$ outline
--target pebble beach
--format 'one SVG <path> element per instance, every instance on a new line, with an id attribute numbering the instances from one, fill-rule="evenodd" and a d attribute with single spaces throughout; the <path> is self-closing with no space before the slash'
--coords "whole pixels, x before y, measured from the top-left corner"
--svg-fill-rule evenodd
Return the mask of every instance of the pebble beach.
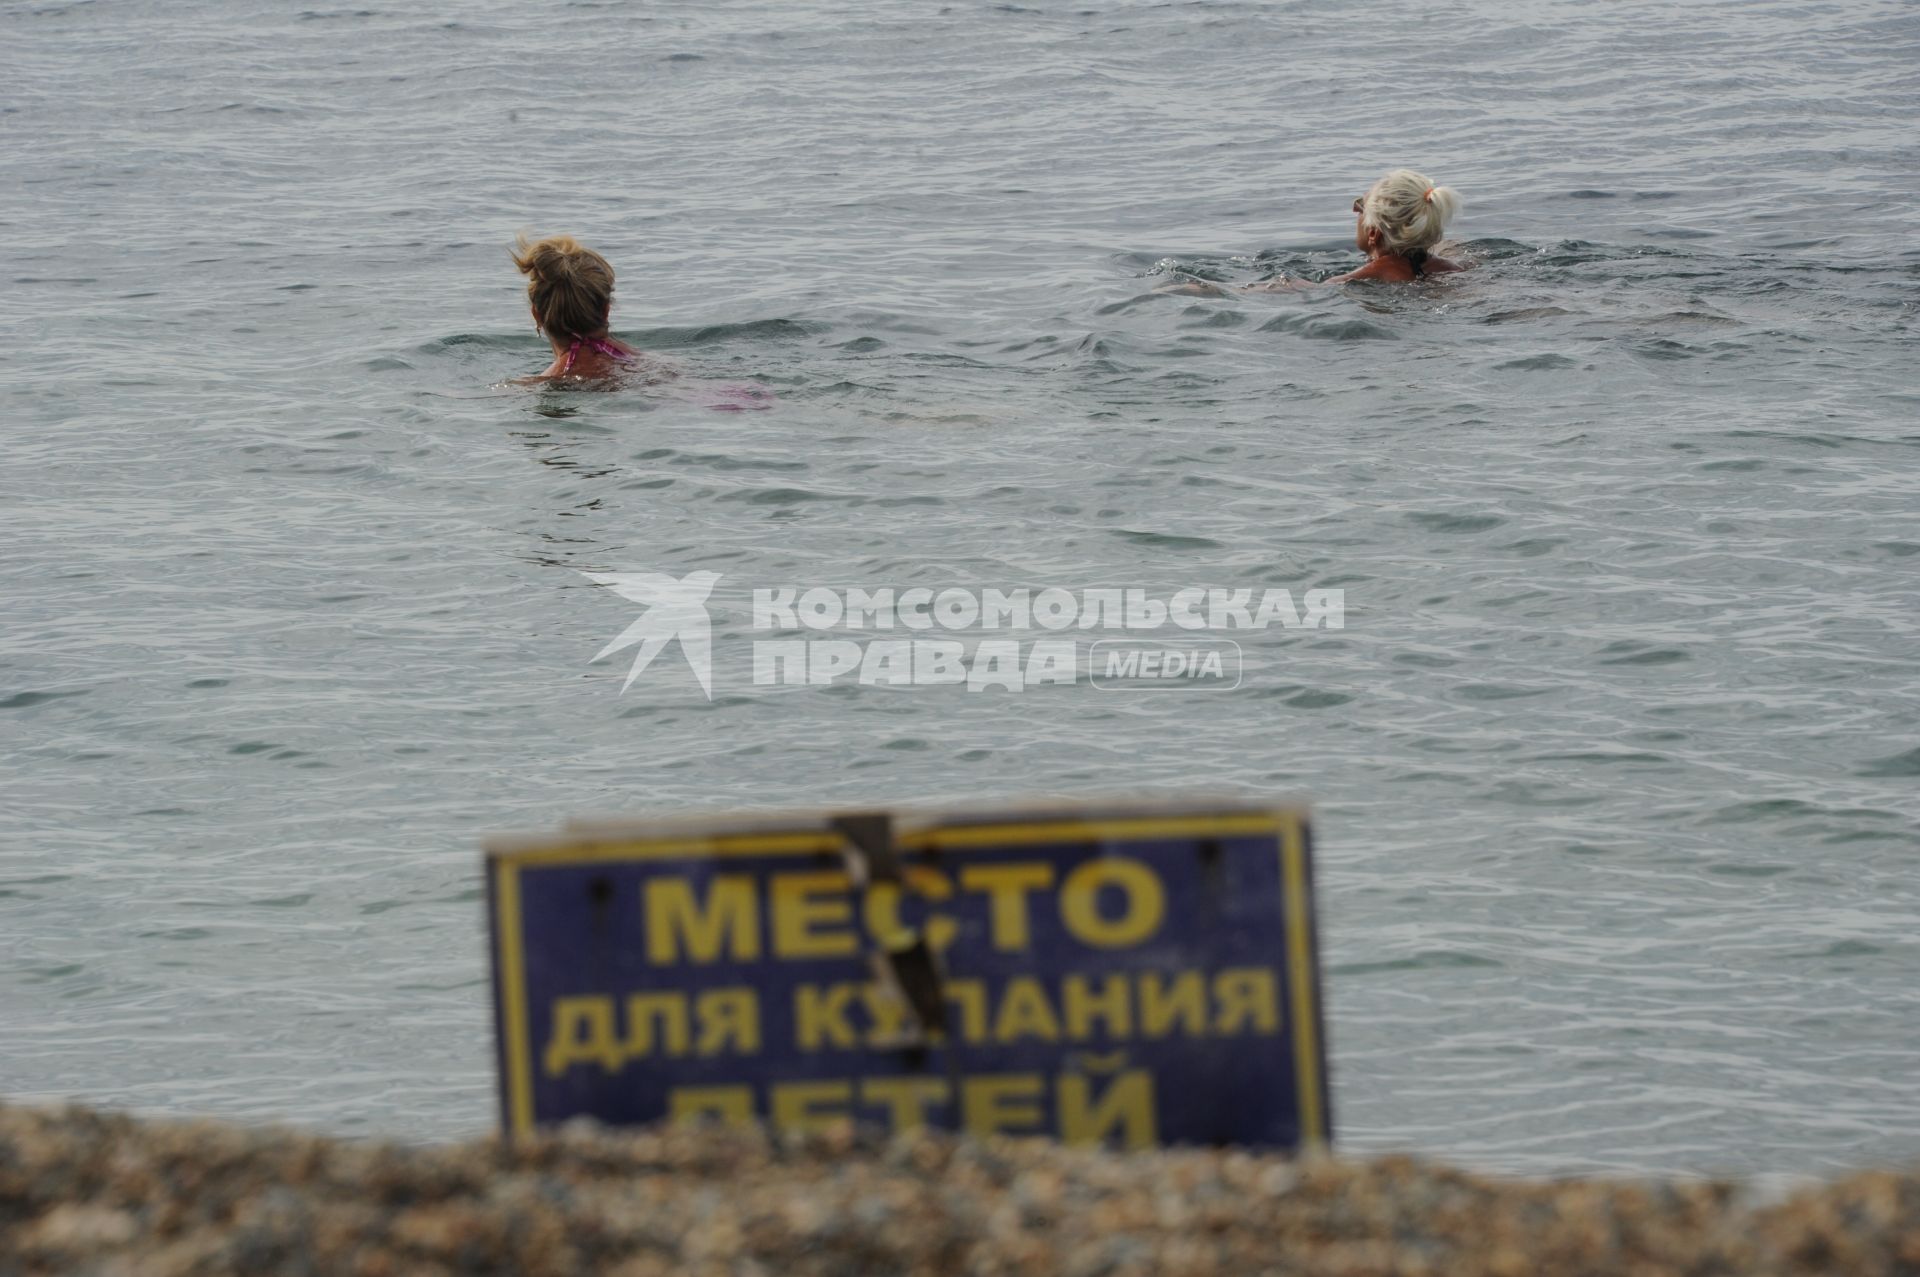
<path id="1" fill-rule="evenodd" d="M 1069 1149 L 1041 1140 L 969 1140 L 928 1132 L 881 1138 L 846 1128 L 802 1137 L 688 1126 L 615 1133 L 579 1125 L 512 1146 L 493 1139 L 435 1147 L 338 1140 L 310 1133 L 196 1121 L 150 1121 L 84 1109 L 0 1108 L 0 1274 L 477 1274 L 741 1277 L 760 1274 L 1119 1277 L 1276 1274 L 1544 1277 L 1568 1275 L 1920 1273 L 1920 1173 L 1866 1172 L 1767 1201 L 1731 1182 L 1519 1181 L 1488 1178 L 1407 1158 L 1298 1161 L 1233 1149 L 1123 1153 Z"/>

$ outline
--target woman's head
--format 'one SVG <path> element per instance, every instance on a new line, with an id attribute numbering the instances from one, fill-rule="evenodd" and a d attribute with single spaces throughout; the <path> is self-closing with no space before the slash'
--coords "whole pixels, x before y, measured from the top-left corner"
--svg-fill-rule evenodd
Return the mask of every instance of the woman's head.
<path id="1" fill-rule="evenodd" d="M 1400 256 L 1422 255 L 1442 240 L 1446 223 L 1456 215 L 1462 203 L 1460 196 L 1450 188 L 1435 185 L 1430 179 L 1409 169 L 1395 169 L 1380 179 L 1353 206 L 1358 218 L 1355 241 L 1363 250 L 1374 249 Z"/>
<path id="2" fill-rule="evenodd" d="M 534 318 L 543 330 L 554 337 L 594 336 L 606 328 L 614 284 L 614 272 L 604 257 L 563 234 L 528 243 L 524 235 L 518 238 L 512 256 L 517 269 L 529 277 L 528 294 Z"/>

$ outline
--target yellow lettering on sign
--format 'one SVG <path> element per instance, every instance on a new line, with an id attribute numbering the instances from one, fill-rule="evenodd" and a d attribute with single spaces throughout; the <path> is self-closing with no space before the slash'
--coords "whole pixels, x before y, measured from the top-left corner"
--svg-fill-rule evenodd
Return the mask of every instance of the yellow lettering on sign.
<path id="1" fill-rule="evenodd" d="M 864 903 L 864 919 L 869 934 L 883 945 L 892 937 L 907 930 L 900 916 L 901 884 L 881 881 L 872 885 L 867 891 Z M 945 901 L 952 899 L 954 890 L 950 881 L 938 872 L 923 866 L 913 866 L 904 875 L 907 888 L 928 900 Z M 930 947 L 937 952 L 944 951 L 952 942 L 959 928 L 953 919 L 945 914 L 931 913 L 921 929 Z"/>
<path id="2" fill-rule="evenodd" d="M 852 902 L 848 895 L 849 881 L 844 873 L 836 871 L 774 875 L 770 884 L 774 955 L 781 958 L 812 958 L 853 956 L 859 950 L 858 936 L 846 926 L 852 920 Z"/>
<path id="3" fill-rule="evenodd" d="M 551 1036 L 543 1054 L 544 1069 L 548 1078 L 561 1076 L 576 1063 L 597 1063 L 608 1072 L 617 1072 L 624 1060 L 624 1052 L 616 1037 L 613 1000 L 605 996 L 560 997 L 553 1003 Z"/>
<path id="4" fill-rule="evenodd" d="M 655 1053 L 657 1042 L 666 1055 L 679 1056 L 687 1052 L 689 1044 L 688 1012 L 685 996 L 677 992 L 651 992 L 630 995 L 626 1000 L 627 1032 L 624 1046 L 626 1058 L 642 1058 Z"/>
<path id="5" fill-rule="evenodd" d="M 1037 980 L 1030 977 L 1017 977 L 1009 981 L 1003 993 L 994 1030 L 995 1040 L 1003 1044 L 1029 1037 L 1048 1042 L 1059 1040 L 1059 1025 L 1043 989 Z"/>
<path id="6" fill-rule="evenodd" d="M 1155 1082 L 1149 1070 L 1121 1068 L 1109 1078 L 1076 1071 L 1053 1077 L 1032 1073 L 974 1075 L 959 1079 L 960 1118 L 963 1129 L 977 1138 L 1000 1133 L 1035 1134 L 1048 1128 L 1048 1090 L 1053 1096 L 1052 1132 L 1070 1145 L 1108 1143 L 1131 1149 L 1149 1147 L 1158 1141 Z M 811 1132 L 856 1118 L 858 1110 L 883 1112 L 885 1126 L 896 1133 L 925 1127 L 934 1111 L 954 1099 L 949 1080 L 930 1076 L 887 1076 L 883 1077 L 814 1079 L 774 1083 L 767 1091 L 769 1121 L 778 1129 Z M 755 1118 L 755 1093 L 751 1085 L 731 1085 L 670 1087 L 667 1097 L 668 1116 L 677 1121 L 717 1119 L 730 1124 L 750 1124 Z M 1087 1068 L 1100 1071 L 1094 1057 L 1083 1057 Z"/>
<path id="7" fill-rule="evenodd" d="M 1035 1132 L 1040 1126 L 1043 1117 L 1037 1099 L 1044 1091 L 1044 1079 L 1037 1073 L 975 1076 L 963 1079 L 961 1084 L 962 1124 L 965 1131 L 976 1136 L 985 1136 L 1000 1132 Z"/>
<path id="8" fill-rule="evenodd" d="M 1171 1032 L 1176 1021 L 1181 1022 L 1183 1031 L 1190 1036 L 1203 1036 L 1207 1026 L 1206 992 L 1202 972 L 1190 971 L 1173 976 L 1169 986 L 1160 974 L 1148 973 L 1139 977 L 1140 1033 L 1149 1038 L 1165 1037 Z"/>
<path id="9" fill-rule="evenodd" d="M 1245 1031 L 1274 1034 L 1279 1028 L 1279 999 L 1273 970 L 1264 968 L 1234 968 L 1221 971 L 1214 977 L 1215 1033 L 1221 1035 Z"/>
<path id="10" fill-rule="evenodd" d="M 696 996 L 694 1003 L 694 1018 L 699 1028 L 694 1052 L 703 1057 L 715 1055 L 727 1050 L 749 1055 L 759 1051 L 761 1044 L 758 999 L 755 990 L 747 986 L 703 991 Z"/>
<path id="11" fill-rule="evenodd" d="M 1067 877 L 1060 891 L 1061 917 L 1069 932 L 1083 943 L 1097 948 L 1120 948 L 1136 945 L 1156 934 L 1165 916 L 1166 904 L 1164 888 L 1153 870 L 1138 860 L 1110 856 L 1090 860 L 1076 867 Z M 1110 920 L 1102 916 L 1098 906 L 1098 893 L 1102 887 L 1118 887 L 1125 899 L 1120 917 Z"/>
<path id="12" fill-rule="evenodd" d="M 1129 1150 L 1151 1146 L 1157 1139 L 1152 1075 L 1144 1070 L 1131 1070 L 1117 1074 L 1096 1102 L 1092 1097 L 1092 1082 L 1084 1074 L 1064 1074 L 1057 1083 L 1061 1140 L 1072 1145 L 1103 1142 L 1117 1126 L 1122 1132 L 1121 1145 Z"/>
<path id="13" fill-rule="evenodd" d="M 648 962 L 665 966 L 680 961 L 682 945 L 692 963 L 713 963 L 721 958 L 723 950 L 731 961 L 752 961 L 760 956 L 760 939 L 753 878 L 743 875 L 721 875 L 713 878 L 704 909 L 695 901 L 692 882 L 678 878 L 648 879 L 643 892 Z"/>
<path id="14" fill-rule="evenodd" d="M 796 988 L 794 1014 L 796 1043 L 801 1050 L 818 1050 L 825 1046 L 848 1049 L 856 1045 L 855 1031 L 846 1018 L 847 1008 L 860 986 L 848 983 L 838 983 L 822 989 L 813 985 L 801 985 Z"/>
<path id="15" fill-rule="evenodd" d="M 965 890 L 985 892 L 989 897 L 990 937 L 993 948 L 1005 952 L 1024 951 L 1030 944 L 1028 894 L 1052 887 L 1055 872 L 1050 864 L 1018 864 L 978 865 L 964 867 L 959 878 Z"/>
<path id="16" fill-rule="evenodd" d="M 1098 995 L 1090 993 L 1090 979 L 1081 975 L 1068 975 L 1063 982 L 1063 1008 L 1067 1036 L 1074 1041 L 1094 1037 L 1094 1021 L 1103 1022 L 1105 1035 L 1116 1038 L 1128 1037 L 1131 1032 L 1131 1011 L 1129 982 L 1126 976 L 1117 974 L 1103 977 Z"/>
<path id="17" fill-rule="evenodd" d="M 871 1023 L 865 1039 L 869 1048 L 898 1044 L 903 1037 L 913 1036 L 917 1022 L 909 1005 L 891 988 L 873 981 L 861 987 L 862 1002 Z"/>
<path id="18" fill-rule="evenodd" d="M 987 1037 L 986 994 L 982 981 L 970 980 L 948 980 L 943 986 L 945 998 L 959 1010 L 960 1039 L 968 1043 L 980 1043 Z"/>
<path id="19" fill-rule="evenodd" d="M 803 1132 L 822 1129 L 848 1119 L 852 1092 L 851 1083 L 846 1081 L 776 1083 L 771 1089 L 771 1119 L 776 1128 Z"/>

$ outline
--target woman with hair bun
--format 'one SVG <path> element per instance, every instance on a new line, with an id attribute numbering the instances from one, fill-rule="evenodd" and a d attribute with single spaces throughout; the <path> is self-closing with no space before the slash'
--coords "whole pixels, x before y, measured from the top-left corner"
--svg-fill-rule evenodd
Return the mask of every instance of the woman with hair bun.
<path id="1" fill-rule="evenodd" d="M 1462 270 L 1463 265 L 1432 255 L 1431 250 L 1441 242 L 1447 222 L 1457 214 L 1462 202 L 1458 193 L 1404 167 L 1388 173 L 1352 204 L 1356 219 L 1356 245 L 1370 260 L 1358 269 L 1324 282 L 1339 283 L 1368 280 L 1409 282 L 1427 275 Z"/>
<path id="2" fill-rule="evenodd" d="M 518 270 L 529 278 L 527 289 L 533 321 L 552 346 L 553 360 L 543 372 L 526 380 L 534 382 L 568 379 L 591 380 L 611 378 L 636 357 L 636 352 L 609 336 L 608 321 L 614 285 L 614 272 L 604 257 L 563 234 L 528 243 L 524 235 L 517 238 L 512 257 Z"/>
<path id="3" fill-rule="evenodd" d="M 1458 193 L 1410 169 L 1395 169 L 1378 180 L 1351 206 L 1356 215 L 1355 246 L 1368 255 L 1368 262 L 1356 270 L 1321 281 L 1279 277 L 1236 287 L 1241 292 L 1291 291 L 1318 286 L 1361 281 L 1410 282 L 1426 276 L 1463 270 L 1466 265 L 1435 256 L 1432 251 L 1443 239 L 1446 224 L 1456 215 L 1463 203 Z M 1191 282 L 1161 287 L 1158 292 L 1223 297 L 1228 289 L 1210 282 Z"/>

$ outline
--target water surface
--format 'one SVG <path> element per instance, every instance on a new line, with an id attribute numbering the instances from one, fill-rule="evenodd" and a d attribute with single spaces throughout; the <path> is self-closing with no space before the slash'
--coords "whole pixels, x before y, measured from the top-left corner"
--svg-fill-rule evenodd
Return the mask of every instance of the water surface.
<path id="1" fill-rule="evenodd" d="M 478 838 L 606 810 L 912 802 L 1213 787 L 1317 802 L 1337 1118 L 1348 1150 L 1408 1148 L 1499 1171 L 1828 1171 L 1920 1155 L 1915 855 L 1920 849 L 1920 395 L 1913 376 L 1919 19 L 1906 4 L 1617 5 L 1240 3 L 523 5 L 471 0 L 420 10 L 57 3 L 6 10 L 1 526 L 8 551 L 0 665 L 7 847 L 0 877 L 0 1093 L 441 1139 L 486 1130 L 493 1118 Z M 750 686 L 749 590 L 784 585 L 1344 588 L 1347 628 L 1248 636 L 1245 685 L 1215 697 Z M 577 232 L 620 270 L 616 329 L 701 382 L 757 381 L 780 397 L 772 412 L 717 414 L 686 393 L 578 394 L 501 386 L 545 360 L 504 249 L 518 229 Z M 1174 274 L 1234 280 L 1350 269 L 1351 198 L 1399 162 L 1461 189 L 1471 273 L 1415 287 L 1208 300 L 1154 294 Z M 669 660 L 621 696 L 622 663 L 588 661 L 636 612 L 579 571 L 719 572 L 714 699 Z"/>

